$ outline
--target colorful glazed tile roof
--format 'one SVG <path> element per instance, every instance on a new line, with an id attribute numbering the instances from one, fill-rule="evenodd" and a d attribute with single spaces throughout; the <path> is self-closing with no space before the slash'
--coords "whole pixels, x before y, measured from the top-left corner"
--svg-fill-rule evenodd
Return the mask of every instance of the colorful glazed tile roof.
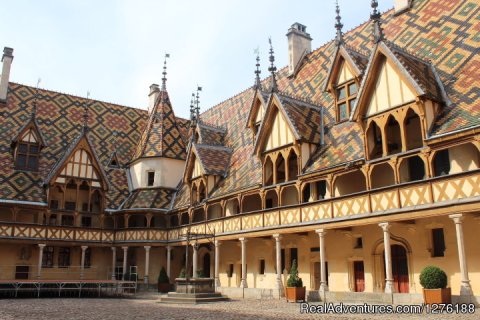
<path id="1" fill-rule="evenodd" d="M 138 189 L 134 190 L 125 202 L 122 207 L 122 209 L 145 209 L 152 208 L 169 210 L 173 197 L 176 191 L 172 189 L 160 188 L 146 188 L 144 189 Z"/>
<path id="2" fill-rule="evenodd" d="M 211 126 L 200 121 L 197 125 L 197 131 L 199 134 L 199 139 L 197 143 L 207 145 L 216 145 L 220 146 L 224 145 L 225 129 Z"/>
<path id="3" fill-rule="evenodd" d="M 146 127 L 143 133 L 139 144 L 133 157 L 132 161 L 142 157 L 161 157 L 186 160 L 186 151 L 184 139 L 177 125 L 177 120 L 174 114 L 167 92 L 162 90 L 159 95 L 152 110 Z"/>
<path id="4" fill-rule="evenodd" d="M 215 145 L 193 144 L 193 148 L 195 153 L 203 168 L 206 175 L 214 175 L 225 176 L 226 172 L 227 172 L 232 152 L 232 150 L 223 146 Z"/>

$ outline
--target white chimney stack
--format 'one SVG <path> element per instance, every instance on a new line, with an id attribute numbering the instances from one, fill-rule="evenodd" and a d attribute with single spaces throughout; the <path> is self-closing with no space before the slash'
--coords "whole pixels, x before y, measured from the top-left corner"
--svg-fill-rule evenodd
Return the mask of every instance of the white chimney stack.
<path id="1" fill-rule="evenodd" d="M 400 14 L 410 9 L 411 8 L 412 0 L 395 0 L 394 2 L 394 6 L 395 14 Z"/>
<path id="2" fill-rule="evenodd" d="M 9 80 L 9 78 L 11 66 L 13 59 L 13 49 L 8 47 L 4 47 L 4 49 L 2 59 L 2 72 L 0 80 L 0 102 L 6 102 Z"/>
<path id="3" fill-rule="evenodd" d="M 160 92 L 159 85 L 157 84 L 152 84 L 150 87 L 149 100 L 148 111 L 149 115 L 150 113 L 153 109 L 155 105 L 155 103 Z"/>
<path id="4" fill-rule="evenodd" d="M 294 23 L 288 31 L 287 36 L 288 40 L 289 62 L 289 75 L 293 75 L 295 73 L 297 66 L 301 61 L 304 56 L 311 51 L 311 43 L 312 39 L 306 31 L 306 26 L 299 23 Z"/>

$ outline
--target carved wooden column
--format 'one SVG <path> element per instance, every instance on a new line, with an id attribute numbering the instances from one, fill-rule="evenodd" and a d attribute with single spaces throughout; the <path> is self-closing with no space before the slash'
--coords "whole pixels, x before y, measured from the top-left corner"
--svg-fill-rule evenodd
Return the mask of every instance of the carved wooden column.
<path id="1" fill-rule="evenodd" d="M 168 245 L 166 247 L 167 252 L 167 256 L 166 269 L 167 275 L 169 278 L 170 280 L 171 272 L 171 256 L 172 246 Z"/>
<path id="2" fill-rule="evenodd" d="M 215 247 L 215 287 L 221 287 L 221 285 L 219 275 L 219 266 L 220 252 L 220 248 L 221 242 L 217 240 L 216 239 L 214 243 Z"/>
<path id="3" fill-rule="evenodd" d="M 144 279 L 144 283 L 147 284 L 148 284 L 149 276 L 149 268 L 150 256 L 150 252 L 151 246 L 144 246 L 145 252 L 145 266 Z"/>
<path id="4" fill-rule="evenodd" d="M 273 237 L 275 239 L 276 247 L 276 289 L 278 290 L 279 296 L 279 297 L 283 296 L 283 289 L 282 274 L 281 253 L 281 242 L 282 236 L 279 234 L 274 234 Z"/>
<path id="5" fill-rule="evenodd" d="M 115 267 L 116 269 L 116 247 L 111 247 L 112 253 L 112 271 L 111 278 L 112 280 L 116 280 Z"/>
<path id="6" fill-rule="evenodd" d="M 123 264 L 122 279 L 125 280 L 125 275 L 127 272 L 127 256 L 128 248 L 129 247 L 125 246 L 123 248 L 122 246 L 123 252 Z"/>

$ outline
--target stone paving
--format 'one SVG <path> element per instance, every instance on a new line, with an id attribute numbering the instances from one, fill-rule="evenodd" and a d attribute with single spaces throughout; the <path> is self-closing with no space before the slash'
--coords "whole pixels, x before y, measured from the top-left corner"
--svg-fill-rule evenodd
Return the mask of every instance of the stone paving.
<path id="1" fill-rule="evenodd" d="M 38 320 L 45 319 L 53 320 L 58 319 L 150 319 L 199 319 L 206 320 L 213 319 L 217 320 L 224 319 L 337 319 L 460 319 L 480 319 L 480 309 L 476 309 L 475 314 L 441 315 L 351 315 L 324 315 L 300 314 L 300 304 L 287 303 L 283 300 L 234 300 L 230 302 L 222 302 L 198 305 L 167 305 L 158 303 L 157 300 L 139 299 L 86 299 L 43 298 L 39 299 L 0 299 L 0 319 L 34 319 Z"/>

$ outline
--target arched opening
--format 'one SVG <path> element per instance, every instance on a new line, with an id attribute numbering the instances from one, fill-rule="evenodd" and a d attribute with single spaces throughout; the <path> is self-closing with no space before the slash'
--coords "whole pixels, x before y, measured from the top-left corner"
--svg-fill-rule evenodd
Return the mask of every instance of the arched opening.
<path id="1" fill-rule="evenodd" d="M 125 217 L 122 215 L 120 215 L 115 218 L 116 220 L 116 228 L 120 229 L 124 229 L 125 227 Z"/>
<path id="2" fill-rule="evenodd" d="M 133 214 L 135 215 L 131 215 L 128 220 L 128 227 L 131 228 L 146 228 L 147 224 L 147 218 L 142 214 Z"/>
<path id="3" fill-rule="evenodd" d="M 274 190 L 268 190 L 265 196 L 265 208 L 267 209 L 274 208 L 278 207 L 278 196 L 276 191 Z"/>
<path id="4" fill-rule="evenodd" d="M 438 176 L 448 175 L 449 174 L 451 169 L 450 162 L 449 150 L 447 149 L 443 149 L 445 150 L 440 150 L 435 153 L 433 160 L 433 175 L 437 177 Z"/>
<path id="5" fill-rule="evenodd" d="M 291 150 L 289 154 L 287 159 L 288 169 L 288 181 L 296 180 L 298 176 L 299 167 L 298 164 L 298 159 L 297 154 L 293 151 L 295 150 Z"/>
<path id="6" fill-rule="evenodd" d="M 405 119 L 405 123 L 406 145 L 407 150 L 423 147 L 423 137 L 420 118 L 412 109 L 409 109 Z"/>
<path id="7" fill-rule="evenodd" d="M 471 143 L 467 143 L 459 145 L 447 149 L 441 150 L 436 152 L 433 161 L 434 172 L 436 176 L 447 174 L 453 174 L 478 169 L 480 165 L 480 154 L 476 146 Z"/>
<path id="8" fill-rule="evenodd" d="M 335 180 L 334 187 L 334 196 L 342 196 L 354 193 L 361 192 L 366 190 L 366 180 L 364 174 L 360 170 L 356 170 L 342 175 Z"/>
<path id="9" fill-rule="evenodd" d="M 55 186 L 52 188 L 50 188 L 49 192 L 49 196 L 50 200 L 49 207 L 52 209 L 59 209 L 64 207 L 63 198 L 64 200 L 64 193 L 63 189 L 59 186 Z"/>
<path id="10" fill-rule="evenodd" d="M 0 208 L 0 221 L 9 222 L 13 222 L 13 211 L 8 208 Z"/>
<path id="11" fill-rule="evenodd" d="M 177 214 L 175 214 L 170 216 L 170 227 L 175 227 L 179 226 L 179 219 Z M 188 215 L 187 216 L 188 218 Z"/>
<path id="12" fill-rule="evenodd" d="M 281 192 L 281 205 L 284 206 L 298 204 L 298 192 L 296 187 L 294 186 L 289 186 L 284 188 L 283 188 Z"/>
<path id="13" fill-rule="evenodd" d="M 196 184 L 194 183 L 191 190 L 191 203 L 194 204 L 198 203 L 198 190 Z"/>
<path id="14" fill-rule="evenodd" d="M 209 278 L 210 278 L 210 273 L 211 263 L 210 254 L 206 252 L 203 258 L 203 273 L 204 277 Z"/>
<path id="15" fill-rule="evenodd" d="M 98 190 L 94 190 L 92 194 L 91 199 L 90 206 L 91 212 L 99 213 L 100 212 L 102 208 L 101 205 L 102 201 L 102 197 L 100 191 Z"/>
<path id="16" fill-rule="evenodd" d="M 217 219 L 222 217 L 222 206 L 219 204 L 221 203 L 218 203 L 208 206 L 207 213 L 207 218 L 208 220 Z"/>
<path id="17" fill-rule="evenodd" d="M 367 131 L 367 143 L 369 159 L 373 159 L 381 157 L 383 154 L 383 148 L 382 135 L 381 131 L 379 127 L 376 123 L 375 121 L 372 121 Z"/>
<path id="18" fill-rule="evenodd" d="M 304 188 L 302 192 L 302 198 L 303 202 L 309 202 L 313 201 L 322 200 L 330 197 L 329 193 L 327 189 L 327 184 L 325 180 L 320 180 L 315 182 L 307 183 L 304 187 Z"/>
<path id="19" fill-rule="evenodd" d="M 203 208 L 198 208 L 193 212 L 192 223 L 202 222 L 205 221 L 205 213 Z"/>
<path id="20" fill-rule="evenodd" d="M 314 201 L 312 197 L 311 186 L 310 188 L 311 183 L 307 183 L 303 186 L 302 193 L 302 203 L 313 201 Z"/>
<path id="21" fill-rule="evenodd" d="M 399 169 L 400 181 L 401 183 L 421 180 L 425 179 L 425 164 L 423 160 L 418 156 L 412 156 L 414 157 L 405 158 L 401 163 Z"/>
<path id="22" fill-rule="evenodd" d="M 261 198 L 259 194 L 250 194 L 252 195 L 247 195 L 243 197 L 242 202 L 242 208 L 243 212 L 250 212 L 255 211 L 262 210 L 262 202 Z"/>
<path id="23" fill-rule="evenodd" d="M 199 202 L 201 202 L 205 200 L 206 198 L 206 189 L 204 181 L 202 180 L 200 183 L 199 189 L 198 193 L 199 191 Z"/>
<path id="24" fill-rule="evenodd" d="M 270 157 L 268 155 L 265 160 L 263 171 L 264 183 L 264 185 L 272 185 L 273 183 L 273 163 Z"/>
<path id="25" fill-rule="evenodd" d="M 280 153 L 276 161 L 275 169 L 276 171 L 276 184 L 285 182 L 286 177 L 285 166 L 285 160 L 282 154 Z"/>
<path id="26" fill-rule="evenodd" d="M 188 225 L 189 223 L 189 217 L 188 212 L 185 212 L 181 214 L 181 225 Z"/>
<path id="27" fill-rule="evenodd" d="M 77 197 L 77 186 L 74 180 L 72 178 L 67 184 L 65 190 L 65 198 L 64 209 L 67 210 L 73 211 L 77 210 L 77 201 L 76 203 Z"/>
<path id="28" fill-rule="evenodd" d="M 114 227 L 114 221 L 113 217 L 108 217 L 108 216 L 104 218 L 103 223 L 103 227 L 106 229 L 113 229 Z"/>
<path id="29" fill-rule="evenodd" d="M 393 168 L 387 163 L 383 163 L 374 166 L 371 172 L 370 178 L 371 180 L 371 188 L 373 189 L 380 188 L 393 185 L 395 184 L 395 176 Z"/>
<path id="30" fill-rule="evenodd" d="M 240 208 L 238 199 L 236 198 L 234 198 L 227 201 L 225 209 L 225 216 L 230 216 L 238 214 L 240 212 Z"/>
<path id="31" fill-rule="evenodd" d="M 78 190 L 78 194 L 79 208 L 76 208 L 83 212 L 90 212 L 90 207 L 91 209 L 90 202 L 90 188 L 87 182 L 86 181 L 82 181 L 79 186 Z"/>
<path id="32" fill-rule="evenodd" d="M 407 250 L 401 245 L 395 244 L 391 246 L 392 270 L 393 278 L 394 292 L 401 293 L 409 293 L 409 276 L 408 269 Z"/>
<path id="33" fill-rule="evenodd" d="M 398 153 L 402 151 L 401 132 L 399 123 L 397 121 L 392 115 L 390 115 L 387 121 L 386 127 L 385 127 L 387 143 L 387 151 L 388 155 Z"/>
<path id="34" fill-rule="evenodd" d="M 161 215 L 154 215 L 152 218 L 151 225 L 152 227 L 157 228 L 166 228 L 166 221 L 165 216 Z"/>

